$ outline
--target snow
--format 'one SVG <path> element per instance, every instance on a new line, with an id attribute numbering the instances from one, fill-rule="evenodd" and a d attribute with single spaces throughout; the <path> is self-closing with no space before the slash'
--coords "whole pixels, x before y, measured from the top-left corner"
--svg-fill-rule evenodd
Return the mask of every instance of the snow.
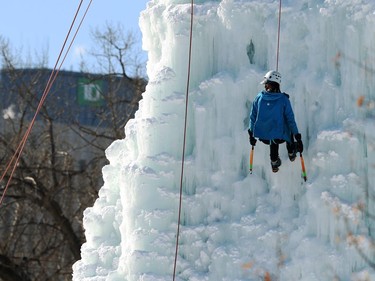
<path id="1" fill-rule="evenodd" d="M 253 174 L 249 174 L 249 145 L 247 131 L 248 118 L 251 102 L 262 87 L 259 83 L 265 73 L 276 66 L 278 1 L 244 0 L 201 1 L 195 1 L 194 11 L 192 55 L 182 199 L 181 227 L 179 239 L 176 280 L 375 280 L 375 271 L 360 257 L 357 247 L 372 257 L 374 253 L 370 234 L 374 227 L 373 221 L 362 214 L 364 206 L 374 213 L 375 207 L 372 198 L 375 181 L 375 126 L 373 120 L 374 83 L 375 5 L 373 1 L 316 0 L 284 1 L 282 10 L 279 70 L 283 76 L 281 89 L 289 94 L 305 147 L 304 155 L 308 179 L 305 183 L 301 178 L 301 166 L 299 156 L 292 164 L 288 159 L 285 146 L 280 146 L 281 168 L 277 174 L 271 172 L 268 147 L 259 142 L 255 145 Z M 148 51 L 147 67 L 149 82 L 135 117 L 125 126 L 126 138 L 115 142 L 105 151 L 110 164 L 103 168 L 104 184 L 94 205 L 83 212 L 86 241 L 81 248 L 82 258 L 73 265 L 73 281 L 103 280 L 154 281 L 172 279 L 176 241 L 187 77 L 190 27 L 190 0 L 151 0 L 140 17 L 144 49 Z M 253 65 L 249 61 L 247 46 L 251 40 L 254 44 Z M 359 96 L 365 102 L 357 105 Z"/>

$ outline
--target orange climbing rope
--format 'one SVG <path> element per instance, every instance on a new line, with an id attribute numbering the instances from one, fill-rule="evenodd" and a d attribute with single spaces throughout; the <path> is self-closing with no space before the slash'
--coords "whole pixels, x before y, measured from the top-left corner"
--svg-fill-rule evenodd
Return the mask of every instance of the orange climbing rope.
<path id="1" fill-rule="evenodd" d="M 18 164 L 26 143 L 28 138 L 35 123 L 37 116 L 39 113 L 59 72 L 66 58 L 85 17 L 92 2 L 92 0 L 90 1 L 82 18 L 77 28 L 65 54 L 62 59 L 59 65 L 60 58 L 61 58 L 67 42 L 72 30 L 83 2 L 83 0 L 81 0 L 76 12 L 73 20 L 70 27 L 59 54 L 58 58 L 52 71 L 36 110 L 32 119 L 24 135 L 11 159 L 8 163 L 5 170 L 1 176 L 0 181 L 1 183 L 7 174 L 10 170 L 10 174 L 0 199 L 0 206 L 4 199 L 15 171 Z"/>

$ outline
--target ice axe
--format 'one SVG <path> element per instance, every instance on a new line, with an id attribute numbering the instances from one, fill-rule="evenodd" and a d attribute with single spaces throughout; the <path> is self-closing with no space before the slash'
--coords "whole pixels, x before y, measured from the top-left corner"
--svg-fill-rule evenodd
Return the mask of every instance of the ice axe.
<path id="1" fill-rule="evenodd" d="M 253 162 L 254 151 L 254 147 L 252 144 L 252 147 L 250 151 L 250 159 L 249 157 L 250 161 L 249 166 L 250 174 L 252 174 Z"/>
<path id="2" fill-rule="evenodd" d="M 307 176 L 305 167 L 304 160 L 302 154 L 303 153 L 300 153 L 300 157 L 302 170 L 302 176 L 305 182 L 307 181 Z"/>

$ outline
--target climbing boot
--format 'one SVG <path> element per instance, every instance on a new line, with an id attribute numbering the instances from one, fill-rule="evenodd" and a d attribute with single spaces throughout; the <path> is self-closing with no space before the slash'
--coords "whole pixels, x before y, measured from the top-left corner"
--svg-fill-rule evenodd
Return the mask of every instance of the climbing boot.
<path id="1" fill-rule="evenodd" d="M 279 157 L 276 161 L 272 161 L 271 159 L 271 164 L 272 170 L 274 173 L 278 172 L 280 165 L 281 167 L 281 163 L 282 163 L 280 158 Z"/>
<path id="2" fill-rule="evenodd" d="M 288 153 L 289 160 L 292 162 L 296 159 L 296 152 L 295 149 L 292 153 Z"/>

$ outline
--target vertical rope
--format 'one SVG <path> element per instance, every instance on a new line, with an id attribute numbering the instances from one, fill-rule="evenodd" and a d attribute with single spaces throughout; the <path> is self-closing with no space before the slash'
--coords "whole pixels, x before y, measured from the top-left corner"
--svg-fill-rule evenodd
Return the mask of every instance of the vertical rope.
<path id="1" fill-rule="evenodd" d="M 278 25 L 278 33 L 277 46 L 276 57 L 277 55 L 276 62 L 276 71 L 278 71 L 279 59 L 280 40 L 280 33 L 281 17 L 281 13 L 282 1 L 280 0 L 279 3 L 279 8 Z"/>
<path id="2" fill-rule="evenodd" d="M 173 277 L 173 281 L 174 281 L 176 277 L 176 273 L 178 253 L 179 239 L 181 219 L 182 203 L 182 193 L 184 170 L 184 165 L 186 145 L 187 122 L 188 112 L 188 107 L 189 89 L 190 81 L 191 59 L 192 47 L 193 13 L 193 8 L 194 1 L 192 0 L 191 3 L 191 10 L 190 33 L 189 49 L 188 62 L 188 68 L 187 77 L 186 94 L 185 109 L 184 124 L 183 143 L 182 154 L 181 169 L 180 184 L 179 197 L 178 220 L 176 238 L 175 253 L 174 262 Z"/>
<path id="3" fill-rule="evenodd" d="M 65 39 L 57 60 L 48 80 L 44 91 L 38 105 L 33 117 L 23 137 L 11 159 L 8 164 L 0 179 L 0 183 L 4 179 L 8 171 L 11 169 L 10 175 L 8 180 L 4 188 L 4 190 L 0 199 L 0 206 L 4 199 L 15 171 L 18 164 L 28 138 L 35 123 L 36 119 L 55 80 L 64 62 L 84 19 L 91 4 L 92 0 L 90 2 L 79 24 L 67 50 L 59 66 L 58 65 L 71 32 L 82 4 L 84 0 L 81 0 L 79 5 L 76 11 L 75 15 Z M 11 170 L 12 164 L 13 168 Z"/>

